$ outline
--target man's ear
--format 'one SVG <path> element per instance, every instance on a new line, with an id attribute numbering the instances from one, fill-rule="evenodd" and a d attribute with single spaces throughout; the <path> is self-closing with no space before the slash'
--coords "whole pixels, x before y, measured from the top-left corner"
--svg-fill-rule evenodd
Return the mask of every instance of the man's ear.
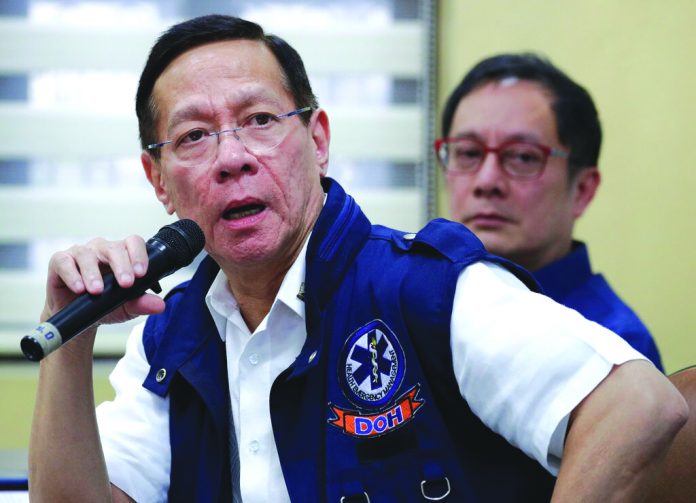
<path id="1" fill-rule="evenodd" d="M 319 109 L 313 113 L 309 126 L 315 146 L 315 154 L 317 163 L 320 168 L 320 177 L 326 176 L 328 170 L 330 135 L 330 129 L 328 116 L 323 109 Z"/>
<path id="2" fill-rule="evenodd" d="M 149 154 L 144 152 L 141 155 L 141 162 L 147 178 L 153 187 L 158 199 L 164 206 L 168 214 L 173 214 L 175 209 L 169 195 L 166 184 L 166 181 L 162 171 L 161 164 Z"/>
<path id="3" fill-rule="evenodd" d="M 589 167 L 583 169 L 577 174 L 572 182 L 573 200 L 573 215 L 575 219 L 579 218 L 585 211 L 593 199 L 601 181 L 601 177 L 597 167 Z"/>

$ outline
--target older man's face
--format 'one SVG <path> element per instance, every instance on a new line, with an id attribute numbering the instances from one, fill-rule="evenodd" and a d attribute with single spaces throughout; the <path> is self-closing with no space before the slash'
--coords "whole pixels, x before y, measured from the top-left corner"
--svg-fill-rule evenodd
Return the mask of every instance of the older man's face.
<path id="1" fill-rule="evenodd" d="M 145 154 L 143 163 L 159 198 L 170 212 L 195 220 L 205 232 L 207 250 L 224 268 L 263 264 L 272 261 L 289 262 L 309 232 L 324 200 L 319 178 L 325 174 L 328 157 L 328 120 L 323 111 L 311 113 L 311 123 L 306 127 L 298 116 L 283 119 L 286 132 L 276 147 L 264 152 L 251 149 L 232 133 L 220 134 L 217 154 L 208 161 L 188 167 L 174 155 L 174 145 L 163 145 L 159 164 Z M 153 93 L 159 112 L 157 120 L 157 138 L 163 140 L 183 137 L 196 139 L 200 136 L 186 136 L 187 132 L 200 128 L 210 131 L 218 131 L 237 127 L 258 113 L 279 115 L 297 108 L 290 93 L 284 88 L 282 71 L 273 54 L 259 41 L 235 40 L 211 43 L 189 50 L 173 61 L 157 80 Z"/>
<path id="2" fill-rule="evenodd" d="M 574 220 L 579 215 L 573 184 L 569 182 L 567 160 L 557 157 L 549 157 L 542 175 L 534 179 L 513 179 L 503 171 L 494 155 L 489 154 L 475 173 L 447 175 L 451 218 L 465 224 L 481 239 L 490 251 L 511 259 L 532 270 L 536 269 L 564 255 L 569 251 Z M 511 140 L 528 141 L 564 150 L 559 140 L 549 95 L 539 84 L 524 80 L 485 84 L 466 96 L 457 106 L 449 136 L 474 138 L 492 147 Z"/>

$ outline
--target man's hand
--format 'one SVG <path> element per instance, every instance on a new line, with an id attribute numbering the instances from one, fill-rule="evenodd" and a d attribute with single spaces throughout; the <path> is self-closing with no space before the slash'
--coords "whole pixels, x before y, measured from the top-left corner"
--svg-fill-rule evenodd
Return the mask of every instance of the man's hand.
<path id="1" fill-rule="evenodd" d="M 92 354 L 96 329 L 94 325 L 69 344 L 41 360 L 29 453 L 29 488 L 32 501 L 130 501 L 126 494 L 110 485 L 97 428 L 92 381 Z M 97 295 L 103 292 L 103 271 L 112 270 L 117 282 L 123 289 L 132 286 L 136 278 L 145 275 L 148 265 L 148 256 L 144 240 L 136 235 L 121 241 L 95 239 L 84 245 L 77 245 L 53 255 L 49 264 L 45 305 L 40 321 L 45 321 L 84 292 Z M 137 299 L 126 303 L 97 323 L 117 323 L 129 320 L 139 315 L 158 313 L 164 309 L 164 301 L 154 294 L 145 294 Z M 70 461 L 70 470 L 65 469 L 66 460 Z"/>
<path id="2" fill-rule="evenodd" d="M 123 289 L 132 286 L 136 278 L 141 277 L 147 272 L 148 258 L 144 240 L 139 236 L 133 235 L 121 241 L 108 241 L 101 238 L 94 239 L 84 245 L 75 245 L 67 250 L 55 253 L 49 263 L 45 306 L 40 321 L 44 321 L 68 304 L 79 295 L 86 292 L 96 295 L 101 294 L 104 288 L 103 272 L 108 269 L 112 271 L 117 282 Z M 143 314 L 152 314 L 160 312 L 164 309 L 164 302 L 157 295 L 145 294 L 140 297 L 125 304 L 102 319 L 99 323 L 117 323 L 124 322 Z"/>

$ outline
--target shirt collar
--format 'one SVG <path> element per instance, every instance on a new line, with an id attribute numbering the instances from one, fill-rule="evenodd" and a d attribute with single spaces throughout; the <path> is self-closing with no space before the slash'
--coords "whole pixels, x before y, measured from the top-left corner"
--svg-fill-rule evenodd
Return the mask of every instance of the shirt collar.
<path id="1" fill-rule="evenodd" d="M 284 304 L 304 320 L 305 316 L 305 308 L 301 293 L 304 289 L 305 268 L 307 245 L 309 241 L 309 235 L 300 251 L 284 278 L 271 308 L 272 312 L 279 303 Z M 225 340 L 227 320 L 240 310 L 238 304 L 229 288 L 227 278 L 221 268 L 204 298 L 221 338 Z"/>

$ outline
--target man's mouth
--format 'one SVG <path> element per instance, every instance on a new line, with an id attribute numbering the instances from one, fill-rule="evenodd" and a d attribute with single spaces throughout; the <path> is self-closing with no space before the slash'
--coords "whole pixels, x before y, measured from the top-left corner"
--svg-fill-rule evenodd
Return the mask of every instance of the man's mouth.
<path id="1" fill-rule="evenodd" d="M 263 211 L 266 207 L 261 204 L 251 204 L 228 209 L 224 211 L 223 215 L 223 219 L 228 220 L 235 220 L 255 215 Z"/>
<path id="2" fill-rule="evenodd" d="M 478 213 L 464 220 L 465 225 L 468 225 L 481 228 L 498 227 L 507 224 L 511 220 L 497 213 Z"/>
<path id="3" fill-rule="evenodd" d="M 501 215 L 492 213 L 487 213 L 485 214 L 477 214 L 472 217 L 471 216 L 471 220 L 496 220 L 503 221 L 507 220 L 506 218 Z"/>

